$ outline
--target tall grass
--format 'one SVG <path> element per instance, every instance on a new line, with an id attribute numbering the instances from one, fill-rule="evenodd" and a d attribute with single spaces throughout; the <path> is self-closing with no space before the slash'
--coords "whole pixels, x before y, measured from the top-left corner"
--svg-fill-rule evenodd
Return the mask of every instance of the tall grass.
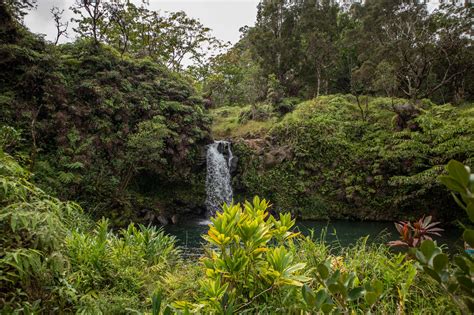
<path id="1" fill-rule="evenodd" d="M 70 202 L 63 202 L 47 194 L 29 181 L 29 173 L 25 170 L 10 156 L 0 151 L 0 297 L 1 313 L 39 313 L 50 312 L 95 314 L 126 313 L 149 309 L 148 297 L 164 279 L 170 278 L 174 266 L 180 263 L 180 250 L 175 245 L 174 237 L 166 235 L 162 230 L 154 227 L 136 226 L 132 224 L 126 229 L 111 233 L 107 220 L 101 220 L 94 226 L 78 204 Z"/>

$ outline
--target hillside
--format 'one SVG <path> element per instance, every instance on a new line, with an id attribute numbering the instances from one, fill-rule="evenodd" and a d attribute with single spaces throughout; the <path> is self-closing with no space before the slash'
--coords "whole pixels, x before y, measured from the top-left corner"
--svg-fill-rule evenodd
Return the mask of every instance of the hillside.
<path id="1" fill-rule="evenodd" d="M 230 139 L 235 143 L 234 147 L 239 160 L 238 172 L 234 177 L 234 186 L 241 198 L 249 196 L 253 193 L 270 197 L 277 209 L 291 210 L 295 215 L 308 219 L 343 218 L 371 220 L 390 220 L 415 217 L 428 212 L 445 221 L 451 220 L 461 213 L 435 178 L 444 171 L 443 165 L 451 159 L 456 159 L 472 165 L 474 154 L 474 105 L 470 104 L 455 106 L 448 104 L 439 106 L 424 99 L 416 108 L 403 99 L 378 98 L 369 98 L 367 105 L 364 98 L 359 107 L 356 98 L 350 95 L 325 96 L 298 104 L 293 111 L 282 116 L 276 114 L 268 104 L 243 107 L 224 107 L 213 110 L 212 114 L 214 118 L 213 133 L 215 138 Z"/>
<path id="2" fill-rule="evenodd" d="M 15 30 L 16 36 L 4 37 L 0 50 L 0 126 L 4 126 L 1 136 L 7 138 L 6 151 L 21 156 L 34 176 L 33 180 L 47 191 L 61 198 L 71 198 L 94 210 L 94 217 L 110 216 L 116 225 L 125 225 L 132 221 L 151 222 L 161 215 L 170 216 L 176 213 L 190 212 L 199 213 L 205 198 L 203 179 L 205 175 L 204 145 L 210 141 L 209 129 L 211 121 L 199 96 L 187 78 L 146 57 L 140 58 L 123 57 L 115 49 L 105 45 L 96 46 L 89 40 L 81 40 L 58 47 L 49 44 L 39 37 L 28 32 L 11 19 L 4 27 Z"/>

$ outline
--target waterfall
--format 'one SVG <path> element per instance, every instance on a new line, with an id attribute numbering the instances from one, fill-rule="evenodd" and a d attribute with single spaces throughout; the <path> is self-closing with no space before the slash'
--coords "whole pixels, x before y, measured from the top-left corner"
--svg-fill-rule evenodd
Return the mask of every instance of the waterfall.
<path id="1" fill-rule="evenodd" d="M 219 211 L 224 203 L 231 203 L 233 195 L 231 184 L 231 172 L 232 162 L 234 159 L 231 148 L 231 143 L 226 141 L 216 141 L 207 147 L 207 165 L 206 188 L 207 197 L 206 200 L 206 205 L 209 216 L 213 216 L 217 211 Z"/>

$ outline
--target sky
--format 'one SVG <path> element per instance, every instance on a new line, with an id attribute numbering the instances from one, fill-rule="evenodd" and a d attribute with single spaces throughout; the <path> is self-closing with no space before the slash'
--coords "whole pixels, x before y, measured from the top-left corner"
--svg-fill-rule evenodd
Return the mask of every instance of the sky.
<path id="1" fill-rule="evenodd" d="M 246 25 L 252 26 L 255 22 L 256 18 L 258 0 L 149 0 L 149 9 L 159 11 L 185 11 L 187 15 L 200 20 L 203 25 L 212 29 L 214 36 L 226 42 L 236 43 L 240 38 L 239 28 Z M 73 14 L 68 9 L 76 0 L 38 0 L 36 9 L 31 11 L 25 18 L 24 23 L 32 32 L 37 33 L 45 34 L 47 40 L 54 40 L 56 33 L 50 10 L 54 6 L 65 9 L 64 16 L 64 20 L 70 20 Z M 73 39 L 74 35 L 70 26 L 70 40 Z M 66 41 L 69 39 L 62 38 L 60 42 Z M 132 1 L 139 4 L 139 0 Z"/>

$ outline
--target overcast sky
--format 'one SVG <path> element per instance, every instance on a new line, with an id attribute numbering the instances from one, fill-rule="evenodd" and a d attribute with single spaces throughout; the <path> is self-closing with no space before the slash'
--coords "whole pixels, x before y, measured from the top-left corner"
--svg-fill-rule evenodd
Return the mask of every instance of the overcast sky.
<path id="1" fill-rule="evenodd" d="M 252 26 L 255 22 L 257 10 L 256 9 L 259 0 L 149 0 L 150 5 L 149 8 L 158 11 L 185 11 L 187 15 L 199 19 L 206 26 L 212 29 L 214 36 L 224 41 L 237 42 L 239 38 L 239 28 L 245 25 Z M 25 18 L 25 24 L 32 32 L 46 34 L 47 39 L 51 40 L 55 39 L 56 31 L 51 16 L 50 9 L 54 6 L 65 9 L 64 18 L 68 20 L 72 17 L 72 12 L 69 11 L 69 7 L 74 3 L 74 0 L 38 0 L 38 6 L 36 10 L 32 10 Z M 69 37 L 74 37 L 71 29 Z M 135 3 L 139 3 L 142 1 L 136 0 Z"/>

